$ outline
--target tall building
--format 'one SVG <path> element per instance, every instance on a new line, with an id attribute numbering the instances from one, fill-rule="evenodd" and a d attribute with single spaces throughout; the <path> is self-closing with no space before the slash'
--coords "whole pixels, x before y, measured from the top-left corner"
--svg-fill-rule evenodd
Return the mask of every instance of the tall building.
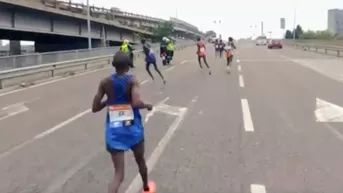
<path id="1" fill-rule="evenodd" d="M 328 29 L 332 34 L 336 35 L 343 36 L 343 10 L 341 9 L 332 9 L 328 10 L 328 24 L 327 22 Z"/>

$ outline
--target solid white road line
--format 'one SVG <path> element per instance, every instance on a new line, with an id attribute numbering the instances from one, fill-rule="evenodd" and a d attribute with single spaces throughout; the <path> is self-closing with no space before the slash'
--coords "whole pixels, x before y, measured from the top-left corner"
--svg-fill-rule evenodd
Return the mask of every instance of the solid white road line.
<path id="1" fill-rule="evenodd" d="M 0 110 L 0 112 L 2 112 L 6 114 L 5 116 L 1 117 L 0 116 L 0 121 L 16 115 L 27 111 L 30 109 L 27 107 L 22 103 L 16 103 L 18 104 L 13 104 L 5 107 Z"/>
<path id="2" fill-rule="evenodd" d="M 256 184 L 251 184 L 250 190 L 251 188 L 251 193 L 266 193 L 266 189 L 264 185 Z"/>
<path id="3" fill-rule="evenodd" d="M 184 107 L 176 107 L 177 109 L 177 113 L 175 113 L 175 107 L 167 105 L 163 105 L 161 102 L 160 106 L 162 107 L 164 106 L 168 108 L 160 108 L 161 111 L 170 115 L 176 115 L 177 117 L 168 130 L 162 138 L 147 161 L 148 173 L 150 173 L 153 169 L 159 158 L 162 154 L 164 151 L 166 146 L 167 146 L 175 132 L 179 127 L 179 126 L 182 122 L 183 121 L 188 110 L 188 108 Z M 136 176 L 129 186 L 125 192 L 126 193 L 135 193 L 139 191 L 141 189 L 142 185 L 141 178 L 139 174 L 136 175 Z M 193 104 L 196 100 L 192 101 Z M 157 105 L 157 109 L 159 109 Z"/>
<path id="4" fill-rule="evenodd" d="M 253 122 L 252 119 L 249 106 L 248 101 L 247 99 L 241 99 L 242 110 L 243 114 L 243 118 L 245 131 L 250 132 L 254 132 Z"/>
<path id="5" fill-rule="evenodd" d="M 60 129 L 74 121 L 91 112 L 91 109 L 87 109 L 87 110 L 80 113 L 60 123 L 49 129 L 26 141 L 16 146 L 15 146 L 7 151 L 3 152 L 5 153 L 0 154 L 0 160 L 5 157 L 14 152 L 36 141 L 37 140 L 42 138 L 53 133 L 54 132 Z"/>
<path id="6" fill-rule="evenodd" d="M 148 80 L 145 80 L 140 83 L 142 85 L 148 82 Z"/>
<path id="7" fill-rule="evenodd" d="M 91 112 L 91 109 L 88 109 L 62 122 L 47 130 L 28 140 L 16 146 L 15 146 L 7 151 L 4 152 L 0 154 L 0 160 L 12 153 L 23 148 L 24 147 L 42 138 L 51 134 L 69 124 L 77 120 L 87 114 Z M 144 81 L 143 81 L 139 84 L 144 84 Z M 169 100 L 169 97 L 168 98 Z"/>
<path id="8" fill-rule="evenodd" d="M 30 89 L 46 85 L 57 82 L 64 80 L 65 80 L 89 74 L 109 69 L 109 67 L 105 67 L 105 68 L 98 69 L 84 72 L 75 74 L 76 75 L 65 77 L 54 79 L 53 80 L 44 82 L 39 84 L 33 85 L 29 87 L 17 89 L 10 91 L 2 93 L 0 93 L 0 97 L 3 96 L 19 92 Z"/>
<path id="9" fill-rule="evenodd" d="M 244 86 L 244 80 L 242 75 L 239 75 L 239 84 L 242 89 Z"/>
<path id="10" fill-rule="evenodd" d="M 170 71 L 174 69 L 176 66 L 172 66 L 172 67 L 166 69 L 166 71 Z"/>
<path id="11" fill-rule="evenodd" d="M 242 70 L 240 65 L 237 65 L 238 71 L 241 72 L 241 70 Z"/>

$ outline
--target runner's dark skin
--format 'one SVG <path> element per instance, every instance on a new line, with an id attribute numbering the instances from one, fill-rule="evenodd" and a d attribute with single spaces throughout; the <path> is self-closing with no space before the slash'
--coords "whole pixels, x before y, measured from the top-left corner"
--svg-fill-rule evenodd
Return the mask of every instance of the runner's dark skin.
<path id="1" fill-rule="evenodd" d="M 107 96 L 107 99 L 114 99 L 115 94 L 112 88 L 112 81 L 110 77 L 105 77 L 100 83 L 96 94 L 94 97 L 92 107 L 92 112 L 95 113 L 100 111 L 106 107 L 106 100 L 102 100 L 105 95 Z M 124 172 L 125 174 L 124 165 L 124 151 L 116 150 L 110 152 L 115 171 L 114 176 L 114 180 L 109 186 L 109 193 L 118 193 L 119 188 L 124 179 Z M 144 156 L 145 150 L 144 140 L 143 140 L 131 148 L 133 152 L 143 183 L 143 187 L 144 191 L 149 191 L 148 182 L 148 173 L 146 163 Z M 128 83 L 127 93 L 131 100 L 132 107 L 142 109 L 152 110 L 153 106 L 150 104 L 144 103 L 140 98 L 139 86 L 140 84 L 135 77 Z M 112 65 L 116 68 L 116 73 L 120 76 L 125 75 L 129 71 L 131 59 L 125 54 L 119 51 L 113 58 Z"/>
<path id="2" fill-rule="evenodd" d="M 201 56 L 199 55 L 200 51 L 200 46 L 197 44 L 198 61 L 199 65 L 202 70 L 203 66 L 202 68 L 201 58 L 202 58 L 207 68 L 210 70 L 210 68 L 207 62 L 206 57 L 207 56 Z M 197 38 L 198 43 L 201 39 L 199 38 Z M 211 71 L 209 71 L 210 76 L 211 75 Z M 205 45 L 204 47 L 206 48 Z"/>
<path id="3" fill-rule="evenodd" d="M 146 44 L 146 40 L 144 39 L 142 39 L 141 42 L 143 46 L 143 51 L 146 57 L 146 70 L 151 78 L 152 78 L 153 81 L 154 79 L 154 78 L 150 70 L 150 66 L 152 63 L 154 67 L 156 72 L 159 74 L 162 79 L 164 84 L 166 84 L 166 82 L 162 74 L 159 70 L 157 66 L 156 61 L 152 62 L 151 61 L 147 61 L 147 59 L 149 56 L 150 49 L 150 45 L 148 44 Z"/>

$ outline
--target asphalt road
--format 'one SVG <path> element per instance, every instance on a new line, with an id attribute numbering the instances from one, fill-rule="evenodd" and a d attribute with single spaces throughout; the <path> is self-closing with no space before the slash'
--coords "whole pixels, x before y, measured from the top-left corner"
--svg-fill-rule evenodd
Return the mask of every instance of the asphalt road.
<path id="1" fill-rule="evenodd" d="M 208 75 L 208 70 L 200 70 L 195 58 L 195 48 L 188 48 L 176 53 L 174 65 L 162 68 L 167 80 L 165 87 L 156 73 L 155 82 L 151 81 L 144 70 L 143 64 L 132 71 L 140 79 L 143 98 L 157 105 L 154 112 L 144 112 L 146 132 L 146 156 L 151 173 L 150 178 L 157 182 L 158 192 L 169 193 L 182 192 L 225 193 L 229 192 L 248 193 L 300 192 L 323 193 L 341 192 L 343 188 L 342 180 L 343 162 L 343 123 L 333 123 L 330 109 L 324 112 L 320 110 L 320 102 L 326 101 L 343 107 L 343 82 L 341 78 L 343 61 L 331 57 L 285 47 L 281 50 L 269 50 L 264 47 L 257 47 L 251 42 L 239 42 L 231 74 L 226 72 L 224 59 L 215 58 L 210 47 L 208 60 L 212 69 L 212 75 Z M 110 68 L 18 91 L 3 91 L 0 95 L 0 193 L 100 193 L 107 192 L 108 181 L 113 178 L 113 168 L 104 146 L 104 122 L 105 112 L 94 114 L 90 113 L 91 102 L 99 81 L 111 72 Z M 131 153 L 127 153 L 126 174 L 122 192 L 135 193 L 140 184 L 135 163 Z M 335 120 L 343 121 L 342 115 L 337 114 Z"/>

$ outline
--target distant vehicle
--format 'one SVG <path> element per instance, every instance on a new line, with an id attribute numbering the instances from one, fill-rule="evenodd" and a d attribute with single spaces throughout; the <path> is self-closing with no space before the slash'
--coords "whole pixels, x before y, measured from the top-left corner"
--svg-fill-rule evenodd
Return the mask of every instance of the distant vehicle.
<path id="1" fill-rule="evenodd" d="M 282 43 L 281 40 L 270 40 L 268 44 L 268 49 L 270 49 L 277 48 L 282 49 L 283 45 L 282 47 Z"/>
<path id="2" fill-rule="evenodd" d="M 256 44 L 257 46 L 262 45 L 267 45 L 268 41 L 266 36 L 260 36 L 256 38 Z"/>

